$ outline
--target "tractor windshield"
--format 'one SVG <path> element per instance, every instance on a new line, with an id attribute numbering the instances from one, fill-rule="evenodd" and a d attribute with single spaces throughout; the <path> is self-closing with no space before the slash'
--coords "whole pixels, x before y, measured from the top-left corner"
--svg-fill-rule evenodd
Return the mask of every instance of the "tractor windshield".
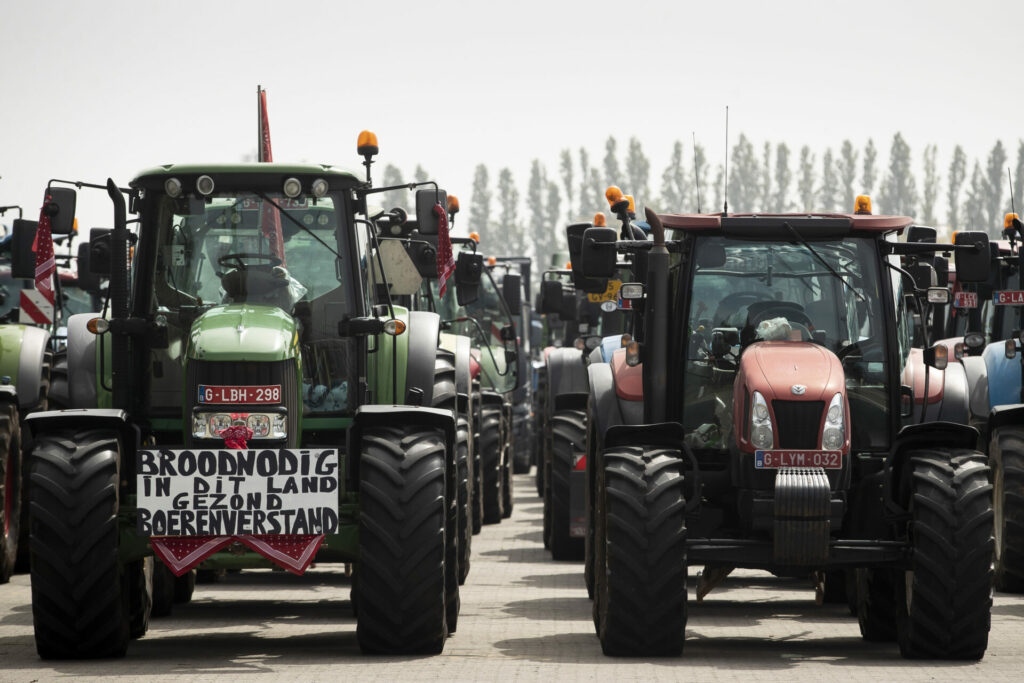
<path id="1" fill-rule="evenodd" d="M 788 340 L 815 343 L 836 354 L 843 363 L 851 412 L 853 448 L 884 448 L 887 444 L 886 340 L 878 259 L 873 240 L 858 238 L 812 242 L 812 249 L 796 242 L 738 240 L 716 235 L 696 239 L 688 318 L 684 386 L 684 425 L 687 431 L 701 433 L 700 443 L 726 450 L 731 443 L 733 387 L 740 356 L 749 345 L 758 340 Z M 704 438 L 717 433 L 720 438 Z"/>
<path id="2" fill-rule="evenodd" d="M 437 303 L 436 309 L 443 321 L 448 321 L 448 331 L 458 335 L 464 335 L 472 339 L 473 353 L 481 365 L 486 385 L 501 393 L 513 390 L 516 385 L 516 365 L 506 363 L 505 351 L 506 345 L 501 336 L 502 327 L 513 324 L 498 289 L 489 272 L 485 269 L 480 281 L 479 298 L 473 303 L 463 306 L 458 306 L 454 278 L 449 279 L 444 298 L 438 296 L 438 281 L 433 279 L 423 285 L 431 287 L 431 293 Z"/>
<path id="3" fill-rule="evenodd" d="M 251 303 L 277 306 L 288 312 L 300 301 L 311 301 L 340 286 L 342 273 L 336 268 L 334 253 L 347 242 L 338 238 L 340 200 L 332 197 L 288 199 L 279 193 L 234 192 L 216 195 L 204 202 L 165 198 L 161 210 L 161 250 L 157 258 L 156 281 L 158 305 L 172 310 L 184 305 L 201 306 L 228 303 Z"/>

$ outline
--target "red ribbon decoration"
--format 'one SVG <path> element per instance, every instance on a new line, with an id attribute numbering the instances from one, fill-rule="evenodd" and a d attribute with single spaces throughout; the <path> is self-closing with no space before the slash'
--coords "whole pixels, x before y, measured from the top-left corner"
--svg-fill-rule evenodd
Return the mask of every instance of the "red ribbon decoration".
<path id="1" fill-rule="evenodd" d="M 443 297 L 446 291 L 447 281 L 455 271 L 456 264 L 454 259 L 452 245 L 449 233 L 449 229 L 447 211 L 437 202 L 432 209 L 438 218 L 438 234 L 437 267 L 439 286 L 439 296 Z"/>

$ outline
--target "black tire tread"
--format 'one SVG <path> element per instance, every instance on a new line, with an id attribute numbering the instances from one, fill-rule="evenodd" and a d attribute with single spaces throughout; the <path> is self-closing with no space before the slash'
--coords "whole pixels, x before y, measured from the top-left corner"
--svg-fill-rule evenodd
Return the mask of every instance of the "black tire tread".
<path id="1" fill-rule="evenodd" d="M 551 452 L 552 456 L 550 471 L 551 478 L 549 499 L 550 517 L 549 545 L 553 559 L 561 561 L 579 561 L 584 559 L 584 538 L 569 536 L 570 512 L 570 479 L 573 468 L 573 454 L 585 450 L 586 426 L 586 413 L 581 410 L 561 410 L 554 413 L 551 418 L 552 446 Z"/>
<path id="2" fill-rule="evenodd" d="M 501 424 L 502 420 L 500 407 L 485 404 L 481 409 L 480 459 L 481 469 L 483 514 L 482 522 L 486 525 L 500 523 L 504 510 L 503 484 L 504 480 L 501 464 L 502 434 Z"/>
<path id="3" fill-rule="evenodd" d="M 991 619 L 994 539 L 993 534 L 992 489 L 984 455 L 968 449 L 948 449 L 943 451 L 909 450 L 911 509 L 910 539 L 913 546 L 911 595 L 908 608 L 907 581 L 897 581 L 898 639 L 902 656 L 912 658 L 955 659 L 975 660 L 982 657 L 987 647 Z"/>
<path id="4" fill-rule="evenodd" d="M 389 654 L 435 654 L 442 651 L 447 633 L 445 595 L 445 444 L 439 432 L 414 426 L 399 427 L 374 427 L 363 432 L 360 471 L 360 539 L 361 563 L 356 601 L 358 642 L 363 652 Z"/>
<path id="5" fill-rule="evenodd" d="M 58 432 L 38 435 L 30 461 L 31 565 L 32 608 L 37 650 L 43 659 L 79 659 L 124 656 L 129 638 L 129 596 L 118 560 L 118 507 L 119 461 L 117 437 L 104 430 Z"/>
<path id="6" fill-rule="evenodd" d="M 997 515 L 997 524 L 1001 516 L 1002 527 L 999 542 L 1000 547 L 996 547 L 995 576 L 995 589 L 1010 593 L 1024 593 L 1024 428 L 1013 426 L 1003 426 L 995 430 L 990 448 L 990 461 L 993 471 L 993 477 L 1002 477 L 1002 487 L 1001 496 L 993 501 L 995 507 L 1001 506 L 1001 515 Z"/>
<path id="7" fill-rule="evenodd" d="M 602 576 L 598 578 L 601 595 L 598 634 L 605 654 L 616 656 L 674 656 L 682 653 L 686 620 L 687 576 L 684 483 L 679 453 L 670 449 L 635 447 L 622 447 L 602 453 L 606 489 L 605 556 Z"/>
<path id="8" fill-rule="evenodd" d="M 15 401 L 8 400 L 0 404 L 0 483 L 3 487 L 0 497 L 0 584 L 8 583 L 18 564 L 18 556 L 24 549 L 19 549 L 19 542 L 23 536 L 21 525 L 23 518 L 22 511 L 25 496 L 23 469 L 24 463 L 20 445 L 20 431 L 18 407 Z M 11 488 L 7 487 L 7 477 L 10 468 Z M 10 505 L 10 520 L 6 519 L 6 507 Z"/>

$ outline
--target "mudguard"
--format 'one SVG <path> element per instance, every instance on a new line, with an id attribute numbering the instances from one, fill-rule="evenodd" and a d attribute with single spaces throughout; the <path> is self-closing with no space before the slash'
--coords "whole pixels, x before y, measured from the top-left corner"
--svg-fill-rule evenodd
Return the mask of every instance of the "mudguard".
<path id="1" fill-rule="evenodd" d="M 990 439 L 991 435 L 997 428 L 1007 425 L 1014 425 L 1019 426 L 1024 423 L 1024 404 L 1019 403 L 1014 405 L 995 406 L 991 411 L 987 425 L 987 433 L 984 435 L 986 442 Z"/>
<path id="2" fill-rule="evenodd" d="M 447 458 L 447 462 L 455 462 L 455 452 L 457 439 L 455 418 L 450 411 L 436 408 L 402 405 L 364 405 L 357 408 L 351 427 L 348 431 L 348 453 L 359 454 L 363 429 L 374 426 L 415 425 L 439 429 L 445 433 Z M 358 458 L 350 458 L 350 472 L 346 472 L 346 477 L 353 482 L 358 481 Z"/>
<path id="3" fill-rule="evenodd" d="M 896 510 L 902 512 L 907 510 L 909 487 L 902 479 L 906 470 L 906 453 L 910 450 L 922 448 L 939 448 L 943 449 L 958 448 L 977 449 L 979 444 L 979 432 L 976 428 L 963 424 L 948 422 L 931 422 L 929 423 L 908 425 L 900 430 L 893 444 L 885 466 L 890 471 L 889 482 L 888 500 L 896 505 Z"/>
<path id="4" fill-rule="evenodd" d="M 622 334 L 605 337 L 603 338 L 599 347 L 595 351 L 599 349 L 603 362 L 610 362 L 613 353 L 622 347 Z"/>
<path id="5" fill-rule="evenodd" d="M 983 358 L 976 356 L 966 356 L 962 360 L 968 386 L 969 400 L 968 400 L 972 421 L 986 420 L 990 411 L 987 367 Z"/>
<path id="6" fill-rule="evenodd" d="M 914 412 L 910 422 L 955 422 L 965 424 L 969 423 L 969 388 L 963 364 L 951 362 L 944 371 L 928 367 L 924 364 L 922 349 L 912 349 L 903 373 L 903 384 L 912 386 L 914 397 Z M 926 372 L 927 374 L 927 396 L 924 397 Z M 920 417 L 924 410 L 924 418 Z"/>
<path id="7" fill-rule="evenodd" d="M 981 354 L 986 366 L 988 378 L 989 409 L 1004 405 L 1013 405 L 1021 402 L 1021 389 L 1022 371 L 1020 355 L 1021 351 L 1019 342 L 1015 342 L 1017 346 L 1017 355 L 1011 359 L 1005 358 L 1005 342 L 996 342 L 988 345 Z"/>
<path id="8" fill-rule="evenodd" d="M 547 363 L 548 369 L 548 393 L 554 399 L 546 404 L 549 416 L 554 410 L 571 409 L 585 409 L 587 399 L 589 392 L 587 370 L 581 351 L 574 348 L 557 348 L 548 355 Z"/>
<path id="9" fill-rule="evenodd" d="M 135 460 L 134 450 L 141 448 L 141 431 L 125 411 L 117 409 L 101 408 L 81 409 L 73 408 L 64 410 L 35 412 L 25 417 L 23 422 L 33 437 L 39 433 L 57 430 L 94 429 L 108 429 L 120 432 L 122 439 L 122 445 L 133 452 L 121 452 L 121 463 L 133 468 Z M 130 486 L 134 487 L 134 476 L 123 476 L 122 478 L 130 482 Z"/>
<path id="10" fill-rule="evenodd" d="M 587 358 L 588 364 L 600 363 L 607 362 L 603 354 L 603 346 L 598 346 L 590 352 Z"/>
<path id="11" fill-rule="evenodd" d="M 432 402 L 435 362 L 439 338 L 440 318 L 438 314 L 424 311 L 411 311 L 409 315 L 409 324 L 406 332 L 409 334 L 406 373 L 406 389 L 405 402 L 410 405 L 429 406 Z"/>
<path id="12" fill-rule="evenodd" d="M 97 317 L 96 313 L 84 313 L 70 316 L 67 328 L 67 365 L 70 408 L 98 408 L 98 360 L 97 349 L 98 336 L 88 331 L 86 325 L 90 319 Z"/>
<path id="13" fill-rule="evenodd" d="M 587 368 L 590 388 L 590 407 L 588 413 L 588 419 L 594 421 L 594 431 L 600 441 L 609 429 L 624 423 L 615 389 L 611 367 L 607 364 L 592 364 Z"/>
<path id="14" fill-rule="evenodd" d="M 5 325 L 2 331 L 3 349 L 0 355 L 2 374 L 8 376 L 12 385 L 16 387 L 19 407 L 22 411 L 36 407 L 40 402 L 42 392 L 43 370 L 44 360 L 50 337 L 49 332 L 40 328 L 24 325 Z M 12 352 L 12 357 L 8 357 L 8 352 Z"/>

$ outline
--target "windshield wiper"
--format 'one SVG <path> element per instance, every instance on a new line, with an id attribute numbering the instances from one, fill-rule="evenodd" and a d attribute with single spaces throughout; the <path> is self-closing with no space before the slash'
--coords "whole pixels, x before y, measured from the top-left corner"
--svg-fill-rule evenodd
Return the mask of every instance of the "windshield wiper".
<path id="1" fill-rule="evenodd" d="M 857 296 L 862 302 L 866 302 L 866 298 L 859 292 L 836 271 L 802 236 L 788 221 L 784 225 L 792 233 L 799 243 L 807 249 L 825 268 L 845 286 Z"/>

